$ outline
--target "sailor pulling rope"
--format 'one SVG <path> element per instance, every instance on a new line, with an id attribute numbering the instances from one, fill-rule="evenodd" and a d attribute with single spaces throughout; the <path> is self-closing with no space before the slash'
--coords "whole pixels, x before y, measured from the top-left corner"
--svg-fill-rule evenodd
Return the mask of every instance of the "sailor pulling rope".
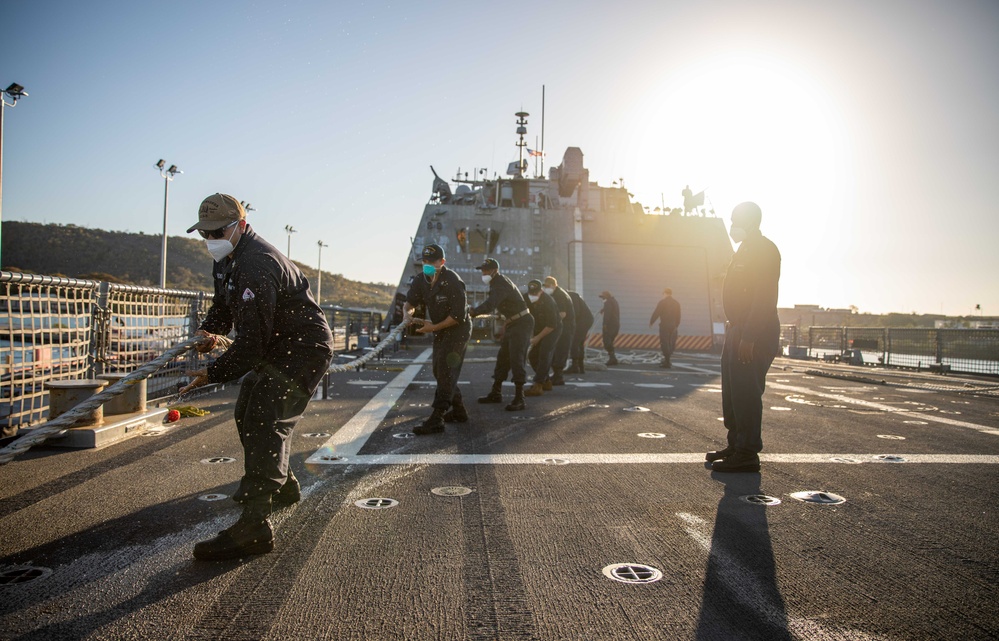
<path id="1" fill-rule="evenodd" d="M 60 436 L 77 421 L 88 416 L 93 411 L 115 397 L 127 391 L 129 387 L 152 375 L 176 357 L 197 346 L 206 351 L 216 348 L 228 348 L 232 341 L 224 336 L 210 335 L 193 337 L 168 349 L 156 358 L 144 364 L 117 382 L 79 404 L 72 409 L 26 434 L 0 450 L 0 465 L 6 464 L 35 445 L 55 436 Z M 409 322 L 407 321 L 399 325 L 371 351 L 348 364 L 331 366 L 328 372 L 344 372 L 360 368 L 377 356 L 388 346 L 399 339 Z"/>

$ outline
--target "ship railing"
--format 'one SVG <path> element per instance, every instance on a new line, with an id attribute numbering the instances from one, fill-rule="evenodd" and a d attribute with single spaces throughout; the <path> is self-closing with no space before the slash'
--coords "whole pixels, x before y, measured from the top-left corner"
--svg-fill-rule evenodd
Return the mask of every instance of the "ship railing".
<path id="1" fill-rule="evenodd" d="M 98 281 L 0 271 L 0 431 L 6 435 L 45 421 L 48 415 L 49 397 L 46 384 L 52 381 L 95 378 L 103 374 L 130 373 L 168 349 L 188 339 L 200 324 L 210 304 L 210 297 L 201 292 L 143 287 Z M 177 392 L 178 384 L 186 382 L 186 372 L 202 365 L 205 357 L 192 351 L 156 371 L 147 381 L 147 394 L 151 400 Z"/>
<path id="2" fill-rule="evenodd" d="M 800 328 L 794 325 L 781 325 L 781 344 L 784 354 L 794 357 L 827 360 L 845 360 L 852 363 L 859 364 L 979 374 L 999 375 L 999 329 L 953 329 L 815 326 Z"/>

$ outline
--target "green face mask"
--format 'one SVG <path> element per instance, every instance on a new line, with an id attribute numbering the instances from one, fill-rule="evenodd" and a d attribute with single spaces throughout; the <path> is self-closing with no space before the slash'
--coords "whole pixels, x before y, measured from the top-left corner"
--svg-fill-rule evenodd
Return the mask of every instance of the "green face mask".
<path id="1" fill-rule="evenodd" d="M 431 264 L 423 264 L 423 267 L 422 267 L 424 275 L 429 276 L 434 276 L 437 270 L 435 266 Z"/>

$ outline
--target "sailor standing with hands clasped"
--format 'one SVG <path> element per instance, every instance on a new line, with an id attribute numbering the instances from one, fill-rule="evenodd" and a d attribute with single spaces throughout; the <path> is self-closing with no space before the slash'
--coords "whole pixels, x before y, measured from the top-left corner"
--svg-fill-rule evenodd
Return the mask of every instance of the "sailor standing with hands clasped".
<path id="1" fill-rule="evenodd" d="M 469 418 L 457 385 L 471 331 L 471 321 L 468 311 L 465 284 L 457 274 L 444 266 L 445 258 L 444 250 L 438 244 L 426 245 L 422 252 L 422 273 L 415 276 L 408 292 L 403 316 L 421 325 L 417 330 L 421 334 L 434 334 L 432 364 L 437 386 L 431 416 L 412 431 L 418 435 L 425 435 L 444 431 L 446 422 L 466 422 Z M 425 305 L 430 321 L 411 317 L 417 305 Z"/>

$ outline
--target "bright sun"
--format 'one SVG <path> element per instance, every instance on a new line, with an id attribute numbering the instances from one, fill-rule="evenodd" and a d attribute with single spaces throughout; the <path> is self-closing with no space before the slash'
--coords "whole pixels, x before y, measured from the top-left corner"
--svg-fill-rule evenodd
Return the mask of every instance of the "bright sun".
<path id="1" fill-rule="evenodd" d="M 694 67 L 685 68 L 656 82 L 641 103 L 632 105 L 627 149 L 622 149 L 630 161 L 632 184 L 661 185 L 671 192 L 666 204 L 675 203 L 680 188 L 688 183 L 694 192 L 707 188 L 708 199 L 717 206 L 718 215 L 727 218 L 732 205 L 746 199 L 758 200 L 773 216 L 771 223 L 793 223 L 801 233 L 843 236 L 848 217 L 840 214 L 851 205 L 852 179 L 847 138 L 834 102 L 808 74 L 776 58 L 741 55 L 712 58 Z M 647 204 L 659 205 L 658 193 L 654 199 L 644 195 Z"/>

